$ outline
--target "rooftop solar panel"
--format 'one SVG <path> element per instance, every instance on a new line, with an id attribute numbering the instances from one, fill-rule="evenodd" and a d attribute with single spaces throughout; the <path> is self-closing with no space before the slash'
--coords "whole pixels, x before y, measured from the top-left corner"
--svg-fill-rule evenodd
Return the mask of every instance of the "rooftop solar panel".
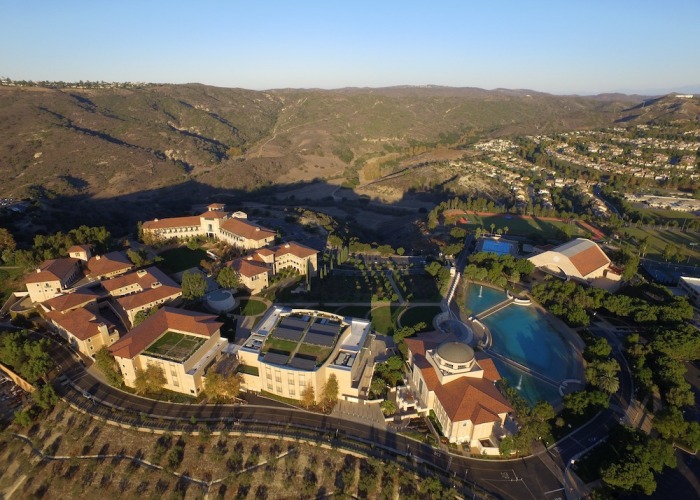
<path id="1" fill-rule="evenodd" d="M 335 340 L 335 336 L 324 334 L 317 334 L 310 332 L 304 337 L 304 343 L 307 343 L 320 346 L 329 347 L 333 345 Z"/>
<path id="2" fill-rule="evenodd" d="M 273 332 L 272 337 L 279 338 L 289 340 L 293 340 L 295 341 L 301 339 L 303 335 L 303 331 L 295 330 L 287 328 L 281 327 L 277 327 Z"/>
<path id="3" fill-rule="evenodd" d="M 304 329 L 308 326 L 308 321 L 304 321 L 300 319 L 286 317 L 280 321 L 280 325 L 286 327 Z"/>
<path id="4" fill-rule="evenodd" d="M 339 325 L 324 325 L 316 323 L 311 326 L 309 330 L 311 332 L 323 333 L 324 332 L 330 333 L 334 335 L 339 331 Z"/>
<path id="5" fill-rule="evenodd" d="M 297 355 L 292 359 L 290 365 L 294 367 L 305 370 L 310 370 L 315 368 L 316 364 L 315 358 L 308 358 Z"/>
<path id="6" fill-rule="evenodd" d="M 274 364 L 282 365 L 286 364 L 289 358 L 289 354 L 282 354 L 274 352 L 267 352 L 264 357 L 264 362 Z"/>

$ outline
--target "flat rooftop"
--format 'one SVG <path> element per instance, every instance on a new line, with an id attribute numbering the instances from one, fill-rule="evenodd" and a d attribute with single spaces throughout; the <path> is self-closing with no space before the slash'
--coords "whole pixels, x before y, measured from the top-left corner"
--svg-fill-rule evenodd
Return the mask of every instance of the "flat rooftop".
<path id="1" fill-rule="evenodd" d="M 160 337 L 144 350 L 143 354 L 153 357 L 168 360 L 179 362 L 184 362 L 206 342 L 205 338 L 198 337 L 168 330 Z"/>

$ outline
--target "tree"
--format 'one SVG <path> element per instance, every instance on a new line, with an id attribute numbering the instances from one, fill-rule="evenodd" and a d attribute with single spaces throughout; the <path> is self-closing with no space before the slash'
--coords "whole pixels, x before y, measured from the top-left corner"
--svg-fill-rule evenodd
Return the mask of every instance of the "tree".
<path id="1" fill-rule="evenodd" d="M 328 411 L 332 409 L 335 405 L 337 403 L 339 391 L 339 387 L 337 378 L 335 374 L 331 374 L 328 378 L 322 389 L 321 398 L 322 407 L 323 411 Z"/>
<path id="2" fill-rule="evenodd" d="M 183 274 L 182 287 L 182 295 L 186 300 L 190 300 L 192 301 L 200 299 L 205 295 L 207 287 L 206 281 L 204 277 L 200 272 L 194 271 L 192 272 L 188 271 Z"/>
<path id="3" fill-rule="evenodd" d="M 371 395 L 377 396 L 381 396 L 385 393 L 386 389 L 386 381 L 381 378 L 373 377 L 370 386 L 369 391 Z"/>
<path id="4" fill-rule="evenodd" d="M 567 394 L 564 398 L 565 407 L 575 415 L 583 415 L 589 406 L 593 406 L 608 407 L 609 396 L 600 391 L 589 391 L 585 390 Z"/>
<path id="5" fill-rule="evenodd" d="M 23 347 L 26 357 L 26 362 L 20 367 L 19 372 L 25 379 L 31 383 L 35 382 L 44 376 L 53 366 L 53 361 L 47 352 L 48 342 L 45 338 L 41 340 L 33 342 L 26 342 Z"/>
<path id="6" fill-rule="evenodd" d="M 307 384 L 304 388 L 301 393 L 301 405 L 305 408 L 312 408 L 315 404 L 315 391 L 313 385 Z"/>
<path id="7" fill-rule="evenodd" d="M 137 267 L 142 267 L 147 265 L 151 263 L 148 253 L 145 249 L 142 249 L 137 252 L 131 249 L 127 249 L 127 256 L 132 263 Z"/>
<path id="8" fill-rule="evenodd" d="M 138 394 L 145 394 L 149 392 L 155 392 L 161 389 L 166 382 L 165 374 L 163 370 L 160 366 L 153 364 L 148 364 L 145 370 L 137 369 L 134 384 L 135 389 Z"/>
<path id="9" fill-rule="evenodd" d="M 686 422 L 682 413 L 677 407 L 667 407 L 655 414 L 652 424 L 653 428 L 656 429 L 663 438 L 668 439 L 675 440 L 685 435 L 689 424 Z"/>
<path id="10" fill-rule="evenodd" d="M 382 411 L 385 416 L 389 416 L 394 414 L 397 410 L 396 404 L 392 401 L 388 400 L 386 400 L 382 402 L 380 406 Z"/>
<path id="11" fill-rule="evenodd" d="M 240 286 L 240 280 L 237 272 L 233 268 L 229 267 L 224 267 L 219 273 L 217 277 L 217 283 L 223 288 L 227 288 L 231 289 L 236 288 Z"/>
<path id="12" fill-rule="evenodd" d="M 158 306 L 154 306 L 147 310 L 142 310 L 137 312 L 132 323 L 132 326 L 135 327 L 139 325 L 149 317 L 155 314 L 158 310 Z"/>
<path id="13" fill-rule="evenodd" d="M 44 384 L 38 389 L 32 393 L 32 398 L 34 402 L 37 406 L 43 410 L 47 411 L 51 409 L 58 401 L 58 396 L 53 388 L 50 384 Z"/>
<path id="14" fill-rule="evenodd" d="M 122 386 L 122 379 L 117 369 L 114 358 L 106 347 L 103 347 L 95 353 L 95 361 L 97 366 L 105 376 L 110 385 L 117 387 Z"/>
<path id="15" fill-rule="evenodd" d="M 234 374 L 225 376 L 221 374 L 213 372 L 214 373 L 207 374 L 205 383 L 204 392 L 207 398 L 217 402 L 226 401 L 231 401 L 236 400 L 240 391 L 242 380 L 239 374 Z"/>

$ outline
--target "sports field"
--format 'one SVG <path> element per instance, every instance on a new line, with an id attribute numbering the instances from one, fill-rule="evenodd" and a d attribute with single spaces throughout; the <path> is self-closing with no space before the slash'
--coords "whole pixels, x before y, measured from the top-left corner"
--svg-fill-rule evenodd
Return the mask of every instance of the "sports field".
<path id="1" fill-rule="evenodd" d="M 638 248 L 641 241 L 646 238 L 648 242 L 648 247 L 646 251 L 645 257 L 656 260 L 664 261 L 663 252 L 666 245 L 671 245 L 680 250 L 680 254 L 678 258 L 674 258 L 674 260 L 693 265 L 700 264 L 700 235 L 692 232 L 683 232 L 676 230 L 637 228 L 629 227 L 631 228 L 622 228 L 621 232 L 624 236 L 624 243 L 634 250 Z"/>
<path id="2" fill-rule="evenodd" d="M 494 231 L 502 230 L 505 237 L 509 235 L 531 236 L 535 234 L 539 234 L 548 239 L 557 239 L 561 238 L 563 232 L 570 232 L 572 237 L 589 237 L 589 233 L 576 224 L 564 222 L 547 218 L 529 217 L 521 217 L 516 215 L 504 214 L 478 214 L 470 213 L 464 216 L 470 223 L 461 226 L 473 231 L 480 227 L 488 231 L 492 231 L 492 223 Z"/>
<path id="3" fill-rule="evenodd" d="M 187 335 L 168 330 L 166 333 L 150 345 L 144 352 L 148 355 L 160 358 L 182 362 L 189 358 L 207 339 Z"/>

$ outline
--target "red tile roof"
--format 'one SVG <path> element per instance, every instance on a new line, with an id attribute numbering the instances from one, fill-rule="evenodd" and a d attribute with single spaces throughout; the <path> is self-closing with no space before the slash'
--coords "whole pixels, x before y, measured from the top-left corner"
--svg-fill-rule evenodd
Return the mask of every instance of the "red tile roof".
<path id="1" fill-rule="evenodd" d="M 132 359 L 139 354 L 161 336 L 169 330 L 196 336 L 209 337 L 219 330 L 223 323 L 216 321 L 216 316 L 197 312 L 182 310 L 168 307 L 165 306 L 108 348 L 117 357 Z"/>
<path id="2" fill-rule="evenodd" d="M 493 382 L 495 382 L 501 379 L 500 373 L 498 371 L 493 361 L 489 356 L 482 352 L 475 352 L 475 358 L 479 365 L 484 371 L 484 378 Z"/>
<path id="3" fill-rule="evenodd" d="M 221 210 L 213 210 L 202 213 L 200 216 L 201 218 L 210 219 L 225 219 L 229 217 L 228 213 Z"/>
<path id="4" fill-rule="evenodd" d="M 67 252 L 68 254 L 72 253 L 81 252 L 79 253 L 86 252 L 90 252 L 92 247 L 91 245 L 75 245 L 68 248 Z"/>
<path id="5" fill-rule="evenodd" d="M 71 258 L 61 258 L 44 261 L 40 264 L 38 272 L 30 273 L 25 280 L 25 283 L 38 283 L 50 281 L 61 281 L 69 277 L 75 272 L 76 268 L 81 261 L 79 259 Z"/>
<path id="6" fill-rule="evenodd" d="M 111 273 L 118 272 L 125 272 L 134 267 L 134 264 L 130 261 L 126 255 L 118 251 L 114 251 L 101 256 L 94 256 L 90 258 L 87 264 L 90 273 L 94 276 L 104 276 Z"/>
<path id="7" fill-rule="evenodd" d="M 180 287 L 162 285 L 154 288 L 150 288 L 140 292 L 122 296 L 116 299 L 117 303 L 126 311 L 135 309 L 163 300 L 170 299 L 174 299 L 182 295 L 182 291 Z"/>
<path id="8" fill-rule="evenodd" d="M 404 341 L 408 349 L 411 351 L 415 366 L 420 369 L 424 380 L 429 391 L 434 391 L 440 385 L 438 376 L 434 368 L 429 362 L 426 357 L 426 352 L 437 347 L 440 342 L 434 341 L 430 341 L 418 338 L 406 338 Z"/>
<path id="9" fill-rule="evenodd" d="M 71 293 L 67 293 L 53 298 L 43 302 L 43 305 L 51 310 L 60 311 L 64 311 L 76 308 L 84 305 L 90 302 L 95 301 L 101 296 L 94 292 L 87 290 L 82 290 Z"/>
<path id="10" fill-rule="evenodd" d="M 109 330 L 114 330 L 114 325 L 99 314 L 95 314 L 84 307 L 62 312 L 58 311 L 54 311 L 47 313 L 47 317 L 53 322 L 80 340 L 86 340 L 100 333 L 98 328 L 100 324 L 106 325 Z"/>
<path id="11" fill-rule="evenodd" d="M 255 260 L 250 260 L 247 258 L 240 258 L 226 264 L 227 266 L 232 268 L 240 274 L 247 277 L 251 277 L 269 272 L 269 268 L 266 265 Z"/>
<path id="12" fill-rule="evenodd" d="M 275 237 L 276 233 L 273 231 L 238 218 L 231 218 L 222 222 L 220 228 L 243 238 L 257 241 L 266 239 L 271 237 Z"/>
<path id="13" fill-rule="evenodd" d="M 189 216 L 187 217 L 180 217 L 161 219 L 156 219 L 152 221 L 143 222 L 142 228 L 150 230 L 173 228 L 183 227 L 200 226 L 201 224 L 200 216 Z"/>
<path id="14" fill-rule="evenodd" d="M 279 256 L 284 255 L 290 253 L 300 258 L 304 258 L 320 253 L 316 250 L 305 246 L 295 242 L 289 242 L 284 244 L 276 246 L 271 248 L 274 252 L 275 256 Z"/>
<path id="15" fill-rule="evenodd" d="M 102 287 L 106 290 L 111 293 L 121 288 L 131 285 L 137 285 L 143 290 L 151 288 L 153 284 L 157 282 L 167 286 L 178 286 L 175 282 L 164 273 L 156 267 L 152 266 L 145 269 L 130 273 L 107 280 L 101 282 Z"/>
<path id="16" fill-rule="evenodd" d="M 596 244 L 568 258 L 582 276 L 586 276 L 599 268 L 607 266 L 610 264 L 610 260 Z"/>
<path id="17" fill-rule="evenodd" d="M 512 408 L 490 380 L 470 377 L 462 377 L 435 389 L 435 394 L 452 422 L 471 420 L 474 425 L 499 420 L 498 414 L 511 412 Z"/>

